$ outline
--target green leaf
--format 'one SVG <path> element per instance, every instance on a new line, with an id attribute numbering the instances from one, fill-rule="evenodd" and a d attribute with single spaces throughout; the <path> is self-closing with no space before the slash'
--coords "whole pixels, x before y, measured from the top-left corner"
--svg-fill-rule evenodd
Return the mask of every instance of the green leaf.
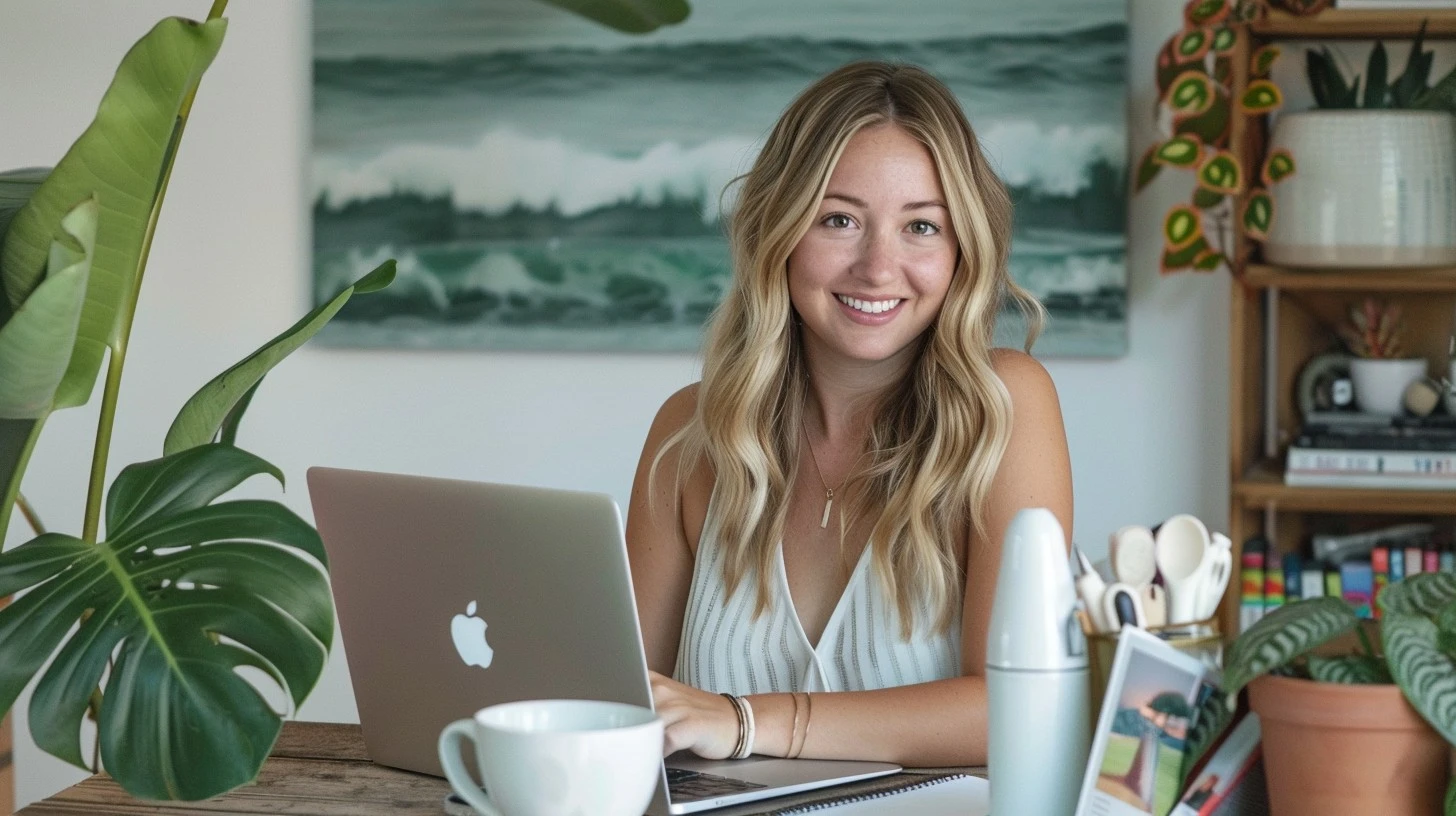
<path id="1" fill-rule="evenodd" d="M 1413 106 L 1418 98 L 1426 92 L 1434 54 L 1425 50 L 1423 45 L 1426 22 L 1423 20 L 1410 48 L 1404 70 L 1391 87 L 1392 107 L 1399 108 L 1408 108 Z"/>
<path id="2" fill-rule="evenodd" d="M 10 306 L 15 309 L 41 282 L 55 226 L 76 202 L 96 195 L 100 209 L 96 248 L 74 351 L 55 400 L 58 409 L 83 404 L 88 400 L 106 350 L 116 337 L 120 313 L 126 304 L 141 263 L 147 227 L 174 144 L 174 131 L 182 104 L 216 54 L 226 27 L 221 19 L 202 24 L 170 17 L 160 22 L 126 54 L 91 123 L 13 220 L 0 253 L 0 274 Z"/>
<path id="3" fill-rule="evenodd" d="M 1215 52 L 1224 53 L 1232 50 L 1237 43 L 1239 38 L 1238 31 L 1232 28 L 1226 27 L 1222 27 L 1215 30 L 1212 47 Z"/>
<path id="4" fill-rule="evenodd" d="M 1235 695 L 1254 678 L 1287 665 L 1298 657 L 1308 654 L 1319 646 L 1355 628 L 1360 620 L 1342 598 L 1322 597 L 1303 600 L 1283 606 L 1266 615 L 1239 636 L 1226 654 L 1223 689 L 1230 696 Z"/>
<path id="5" fill-rule="evenodd" d="M 1363 107 L 1370 109 L 1385 108 L 1385 102 L 1388 91 L 1387 76 L 1388 68 L 1388 57 L 1382 42 L 1377 41 L 1369 56 L 1365 79 L 1366 84 L 1363 103 Z"/>
<path id="6" fill-rule="evenodd" d="M 1429 617 L 1435 617 L 1456 600 L 1456 574 L 1441 572 L 1416 574 L 1388 585 L 1380 594 L 1377 600 L 1382 612 L 1392 612 Z"/>
<path id="7" fill-rule="evenodd" d="M 17 499 L 22 478 L 31 453 L 44 426 L 44 419 L 30 419 L 14 420 L 0 419 L 0 550 L 2 550 L 11 515 Z"/>
<path id="8" fill-rule="evenodd" d="M 1282 53 L 1281 49 L 1276 45 L 1266 45 L 1256 50 L 1251 57 L 1250 70 L 1252 79 L 1267 78 L 1272 67 Z"/>
<path id="9" fill-rule="evenodd" d="M 1306 50 L 1306 73 L 1309 85 L 1317 107 L 1326 109 L 1336 107 L 1337 103 L 1334 87 L 1334 78 L 1339 76 L 1340 70 L 1335 63 L 1333 55 L 1327 47 L 1323 47 L 1320 51 Z"/>
<path id="10" fill-rule="evenodd" d="M 1233 718 L 1234 710 L 1228 703 L 1229 695 L 1217 693 L 1207 695 L 1197 709 L 1185 744 L 1184 757 L 1181 769 L 1179 790 L 1183 790 L 1192 770 L 1227 728 Z"/>
<path id="11" fill-rule="evenodd" d="M 1447 74 L 1430 89 L 1421 95 L 1413 102 L 1412 107 L 1429 110 L 1441 110 L 1456 113 L 1456 67 Z"/>
<path id="12" fill-rule="evenodd" d="M 1201 144 L 1197 139 L 1186 136 L 1176 136 L 1157 146 L 1154 155 L 1155 160 L 1164 164 L 1180 167 L 1192 167 L 1196 164 L 1201 153 Z"/>
<path id="13" fill-rule="evenodd" d="M 75 342 L 94 250 L 98 209 L 94 198 L 76 205 L 60 222 L 68 240 L 52 242 L 46 278 L 18 305 L 9 321 L 0 327 L 0 419 L 39 419 L 49 413 L 57 390 L 67 369 Z"/>
<path id="14" fill-rule="evenodd" d="M 1156 161 L 1154 157 L 1157 145 L 1146 150 L 1137 166 L 1134 190 L 1139 192 L 1155 179 L 1161 170 L 1162 165 Z"/>
<path id="15" fill-rule="evenodd" d="M 1178 77 L 1173 83 L 1166 97 L 1168 104 L 1177 116 L 1193 116 L 1204 112 L 1212 105 L 1215 94 L 1213 81 L 1208 75 L 1198 71 L 1188 71 Z"/>
<path id="16" fill-rule="evenodd" d="M 1295 172 L 1295 164 L 1292 154 L 1286 149 L 1278 149 L 1270 152 L 1266 159 L 1262 173 L 1264 182 L 1269 185 L 1276 183 Z"/>
<path id="17" fill-rule="evenodd" d="M 680 23 L 688 17 L 690 10 L 686 0 L 543 0 L 548 3 L 623 32 L 632 33 L 647 33 L 665 25 Z"/>
<path id="18" fill-rule="evenodd" d="M 1381 621 L 1381 632 L 1384 649 L 1391 673 L 1408 701 L 1442 736 L 1449 743 L 1456 744 L 1456 660 L 1437 649 L 1437 627 L 1429 618 L 1397 611 L 1385 611 Z"/>
<path id="19" fill-rule="evenodd" d="M 1213 251 L 1205 251 L 1196 256 L 1193 261 L 1192 267 L 1195 271 L 1204 272 L 1211 272 L 1218 269 L 1227 262 L 1227 257 L 1221 253 Z"/>
<path id="20" fill-rule="evenodd" d="M 1279 107 L 1283 102 L 1282 94 L 1274 83 L 1268 80 L 1255 80 L 1249 84 L 1240 100 L 1240 105 L 1244 112 L 1251 114 L 1258 114 L 1267 113 Z"/>
<path id="21" fill-rule="evenodd" d="M 1164 243 L 1169 250 L 1176 250 L 1186 248 L 1202 235 L 1201 218 L 1198 211 L 1186 205 L 1176 205 L 1169 210 L 1164 220 Z"/>
<path id="22" fill-rule="evenodd" d="M 228 445 L 212 444 L 189 449 L 163 458 L 130 465 L 117 476 L 107 496 L 106 523 L 107 535 L 114 539 L 154 517 L 170 516 L 207 505 L 252 476 L 266 473 L 275 477 L 281 485 L 285 481 L 282 472 L 266 461 L 246 451 Z"/>
<path id="23" fill-rule="evenodd" d="M 1456 775 L 1453 775 L 1448 785 L 1444 801 L 1443 810 L 1444 816 L 1456 816 Z"/>
<path id="24" fill-rule="evenodd" d="M 1185 19 L 1190 26 L 1202 26 L 1221 21 L 1228 16 L 1230 9 L 1227 0 L 1195 0 L 1195 2 L 1189 2 L 1185 7 Z"/>
<path id="25" fill-rule="evenodd" d="M 1200 233 L 1189 246 L 1179 249 L 1166 248 L 1161 258 L 1160 272 L 1164 274 L 1183 269 L 1191 269 L 1198 258 L 1202 257 L 1209 252 L 1209 246 L 1206 239 Z"/>
<path id="26" fill-rule="evenodd" d="M 1446 606 L 1439 614 L 1436 619 L 1438 630 L 1438 636 L 1437 645 L 1440 650 L 1448 654 L 1456 655 L 1456 602 Z"/>
<path id="27" fill-rule="evenodd" d="M 1388 684 L 1393 682 L 1390 674 L 1383 659 L 1366 655 L 1349 655 L 1327 658 L 1311 655 L 1307 661 L 1312 679 L 1323 682 L 1343 684 Z"/>
<path id="28" fill-rule="evenodd" d="M 1220 151 L 1210 156 L 1200 167 L 1197 174 L 1199 185 L 1218 194 L 1230 195 L 1240 193 L 1244 184 L 1242 168 L 1236 156 L 1230 151 Z"/>
<path id="29" fill-rule="evenodd" d="M 0 172 L 0 246 L 3 246 L 5 235 L 11 222 L 19 211 L 31 197 L 50 172 L 50 168 L 24 168 L 15 170 Z M 0 273 L 0 327 L 5 324 L 12 313 L 10 296 L 6 292 L 4 275 Z M 17 295 L 16 302 L 21 299 Z"/>
<path id="30" fill-rule="evenodd" d="M 1254 190 L 1245 200 L 1240 217 L 1246 231 L 1250 236 L 1261 240 L 1266 239 L 1273 219 L 1273 204 L 1272 199 L 1264 190 Z"/>
<path id="31" fill-rule="evenodd" d="M 1231 114 L 1232 109 L 1228 95 L 1221 88 L 1215 88 L 1213 99 L 1205 111 L 1196 115 L 1175 117 L 1173 124 L 1174 135 L 1196 137 L 1197 141 L 1210 146 L 1226 146 L 1230 130 Z"/>
<path id="32" fill-rule="evenodd" d="M 394 279 L 396 268 L 394 259 L 383 263 L 327 302 L 315 308 L 287 330 L 244 359 L 210 381 L 188 400 L 172 423 L 164 442 L 164 453 L 168 455 L 213 441 L 224 424 L 231 420 L 234 434 L 246 404 L 244 400 L 271 369 L 315 335 L 355 293 L 370 293 L 388 286 Z"/>
<path id="33" fill-rule="evenodd" d="M 226 445 L 208 445 L 124 470 L 113 485 L 107 515 L 117 520 L 115 535 L 98 545 L 51 533 L 0 555 L 0 593 L 30 589 L 0 614 L 0 711 L 6 710 L 48 657 L 56 655 L 38 681 L 30 710 L 32 735 L 43 749 L 74 763 L 82 762 L 79 733 L 89 697 L 113 652 L 117 660 L 106 681 L 98 728 L 104 766 L 134 797 L 194 800 L 213 796 L 252 780 L 281 728 L 280 714 L 236 670 L 244 665 L 260 668 L 279 683 L 295 707 L 311 692 L 326 661 L 335 626 L 321 543 L 310 525 L 277 502 L 254 500 L 205 503 L 249 474 L 275 471 L 268 463 Z M 68 636 L 87 608 L 93 614 Z"/>
<path id="34" fill-rule="evenodd" d="M 1194 190 L 1192 200 L 1194 206 L 1206 210 L 1218 206 L 1223 203 L 1227 196 L 1222 193 L 1216 192 L 1200 186 Z"/>
<path id="35" fill-rule="evenodd" d="M 1199 28 L 1183 32 L 1176 38 L 1175 52 L 1177 59 L 1182 62 L 1192 62 L 1200 60 L 1208 53 L 1212 43 L 1212 39 L 1207 30 Z"/>

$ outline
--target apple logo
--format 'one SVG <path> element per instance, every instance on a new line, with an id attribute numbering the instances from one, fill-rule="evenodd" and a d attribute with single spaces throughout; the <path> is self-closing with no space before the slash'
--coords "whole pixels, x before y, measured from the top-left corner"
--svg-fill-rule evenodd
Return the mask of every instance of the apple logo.
<path id="1" fill-rule="evenodd" d="M 478 666 L 484 669 L 489 667 L 493 659 L 493 650 L 486 641 L 486 632 L 487 624 L 483 619 L 476 617 L 477 603 L 473 600 L 468 604 L 465 615 L 457 614 L 452 618 L 451 635 L 456 649 L 466 666 Z"/>

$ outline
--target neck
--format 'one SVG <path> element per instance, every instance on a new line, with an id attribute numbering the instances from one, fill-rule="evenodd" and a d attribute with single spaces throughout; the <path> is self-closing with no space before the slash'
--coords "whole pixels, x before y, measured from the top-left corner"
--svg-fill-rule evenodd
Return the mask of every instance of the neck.
<path id="1" fill-rule="evenodd" d="M 870 362 L 829 358 L 806 344 L 805 361 L 808 379 L 808 393 L 805 408 L 805 424 L 813 443 L 833 448 L 860 448 L 868 434 L 875 407 L 882 397 L 902 385 L 913 361 L 915 349 L 911 348 L 888 360 Z"/>

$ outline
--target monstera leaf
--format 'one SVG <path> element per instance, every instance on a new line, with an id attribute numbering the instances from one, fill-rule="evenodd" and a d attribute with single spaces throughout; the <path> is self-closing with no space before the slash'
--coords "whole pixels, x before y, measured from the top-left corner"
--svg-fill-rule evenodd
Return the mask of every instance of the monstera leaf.
<path id="1" fill-rule="evenodd" d="M 0 594 L 32 590 L 0 612 L 0 710 L 8 709 L 30 678 L 54 652 L 55 659 L 37 684 L 30 707 L 31 734 L 41 749 L 83 766 L 79 732 L 84 712 L 113 652 L 116 660 L 104 687 L 98 725 L 104 767 L 133 795 L 146 798 L 200 799 L 231 789 L 254 778 L 281 727 L 280 715 L 236 670 L 244 665 L 261 669 L 283 688 L 296 706 L 304 700 L 321 672 L 333 634 L 333 613 L 324 572 L 325 556 L 314 528 L 278 503 L 257 500 L 212 502 L 247 478 L 261 473 L 283 478 L 268 462 L 230 445 L 210 444 L 125 468 L 112 484 L 107 503 L 108 539 L 96 545 L 62 534 L 48 533 L 0 555 Z"/>

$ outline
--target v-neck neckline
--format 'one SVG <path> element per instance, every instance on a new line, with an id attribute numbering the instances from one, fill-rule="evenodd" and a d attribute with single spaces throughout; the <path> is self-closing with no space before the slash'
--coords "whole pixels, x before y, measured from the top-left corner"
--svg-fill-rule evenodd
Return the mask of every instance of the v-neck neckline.
<path id="1" fill-rule="evenodd" d="M 849 596 L 870 558 L 870 546 L 865 546 L 820 635 L 817 643 L 810 640 L 799 616 L 789 586 L 782 542 L 781 540 L 777 548 L 778 582 L 787 607 L 788 615 L 802 643 L 808 645 L 811 652 L 818 654 L 819 646 L 823 644 L 825 636 L 836 628 L 845 611 Z"/>

